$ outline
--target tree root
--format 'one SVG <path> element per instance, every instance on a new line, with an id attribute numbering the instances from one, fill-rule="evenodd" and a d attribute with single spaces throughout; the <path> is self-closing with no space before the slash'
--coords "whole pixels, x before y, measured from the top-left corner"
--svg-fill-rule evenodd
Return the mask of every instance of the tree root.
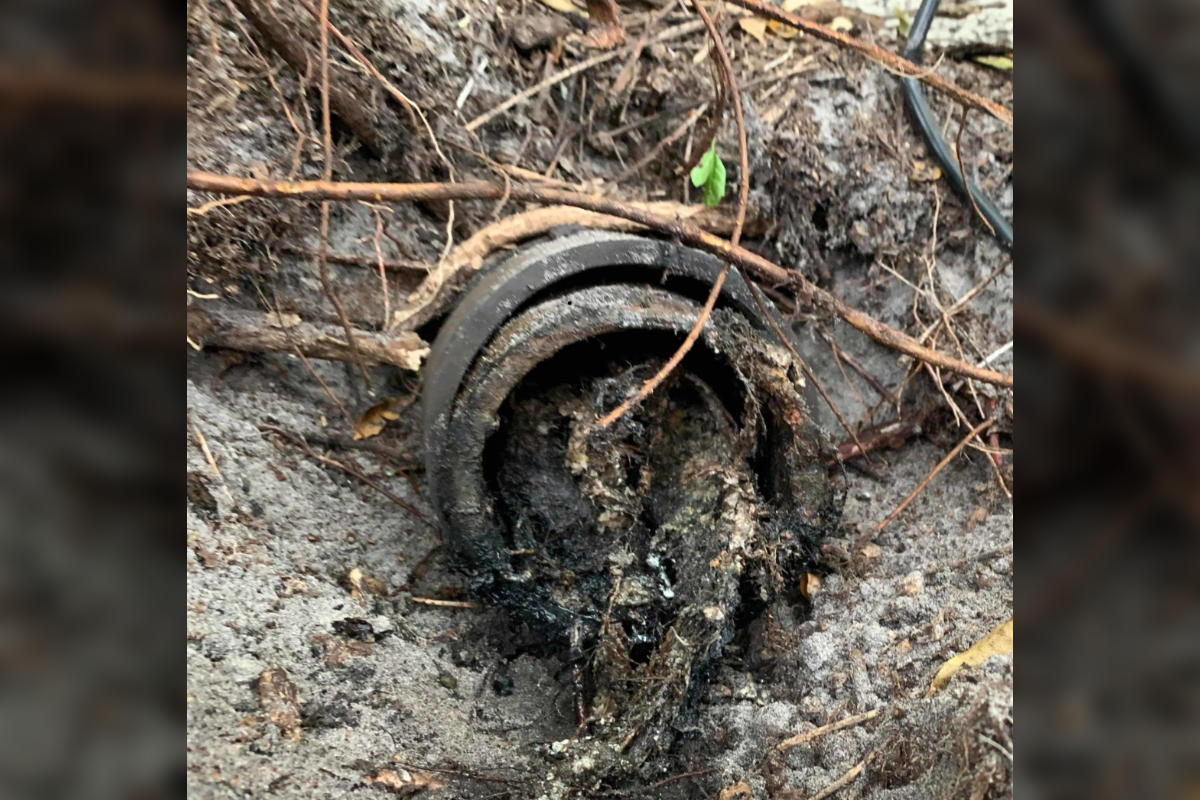
<path id="1" fill-rule="evenodd" d="M 596 196 L 558 190 L 518 186 L 506 187 L 482 181 L 454 183 L 418 183 L 410 184 L 313 181 L 268 181 L 190 171 L 187 176 L 187 188 L 230 195 L 251 195 L 292 199 L 367 200 L 381 203 L 411 202 L 432 199 L 478 200 L 507 198 L 520 202 L 569 205 L 626 219 L 675 237 L 681 242 L 707 251 L 751 272 L 771 284 L 791 286 L 800 297 L 841 318 L 877 342 L 918 360 L 960 375 L 1007 388 L 1014 388 L 1013 376 L 972 364 L 921 345 L 911 337 L 872 318 L 812 283 L 798 272 L 786 269 L 747 249 L 733 246 L 726 240 L 706 232 L 684 220 L 668 218 L 636 208 L 627 203 Z"/>

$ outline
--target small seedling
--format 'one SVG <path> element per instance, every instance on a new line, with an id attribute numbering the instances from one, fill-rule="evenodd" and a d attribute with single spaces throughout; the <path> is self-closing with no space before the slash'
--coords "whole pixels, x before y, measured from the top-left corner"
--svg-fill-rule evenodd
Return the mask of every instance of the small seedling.
<path id="1" fill-rule="evenodd" d="M 716 206 L 724 196 L 726 188 L 726 169 L 724 165 L 716 151 L 716 141 L 715 137 L 708 151 L 704 153 L 698 165 L 692 169 L 690 175 L 694 187 L 704 187 L 704 202 L 708 207 Z"/>

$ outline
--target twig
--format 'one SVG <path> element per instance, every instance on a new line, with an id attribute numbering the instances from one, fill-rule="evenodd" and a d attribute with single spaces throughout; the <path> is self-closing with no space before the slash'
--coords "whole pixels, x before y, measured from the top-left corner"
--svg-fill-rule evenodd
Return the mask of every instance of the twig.
<path id="1" fill-rule="evenodd" d="M 892 400 L 893 394 L 884 387 L 879 379 L 840 347 L 828 332 L 819 327 L 819 333 L 830 345 L 836 357 L 845 363 L 861 376 L 883 400 Z"/>
<path id="2" fill-rule="evenodd" d="M 323 326 L 271 317 L 265 314 L 212 305 L 187 309 L 187 336 L 198 344 L 251 352 L 277 352 L 292 353 L 296 350 L 309 357 L 342 361 L 364 360 L 373 364 L 387 364 L 414 371 L 418 370 L 429 348 L 415 333 L 409 332 L 388 335 L 366 331 L 356 331 L 359 348 L 352 351 L 345 340 L 340 338 L 340 328 L 333 326 Z"/>
<path id="3" fill-rule="evenodd" d="M 532 97 L 543 90 L 584 71 L 614 59 L 624 51 L 614 50 L 600 54 L 556 73 L 511 97 L 490 110 L 476 117 L 465 125 L 466 131 L 473 131 L 490 121 L 510 108 Z"/>
<path id="4" fill-rule="evenodd" d="M 438 528 L 417 509 L 356 469 L 334 459 L 319 454 L 310 447 L 304 437 L 273 425 L 262 424 L 258 426 L 260 430 L 273 432 L 283 436 L 291 441 L 316 461 L 344 472 L 359 480 L 405 510 L 427 526 L 436 529 Z"/>
<path id="5" fill-rule="evenodd" d="M 383 317 L 380 329 L 386 329 L 391 319 L 390 295 L 381 243 L 383 222 L 381 214 L 377 208 L 371 208 L 375 221 L 375 229 L 373 241 L 383 298 Z"/>
<path id="6" fill-rule="evenodd" d="M 873 719 L 880 713 L 880 709 L 874 709 L 841 720 L 836 722 L 821 726 L 813 730 L 801 733 L 787 739 L 779 744 L 779 749 L 784 751 L 809 742 L 826 734 L 835 732 Z"/>
<path id="7" fill-rule="evenodd" d="M 422 108 L 396 87 L 383 75 L 363 53 L 356 43 L 329 22 L 327 14 L 314 10 L 310 3 L 300 0 L 305 9 L 315 18 L 323 22 L 323 27 L 333 34 L 347 51 L 377 80 L 384 89 L 406 108 L 415 127 L 418 120 L 424 129 L 436 154 L 447 169 L 448 179 L 452 184 L 456 179 L 453 164 L 443 152 Z M 449 202 L 446 226 L 446 239 L 441 256 L 444 258 L 452 246 L 455 215 L 454 203 Z"/>
<path id="8" fill-rule="evenodd" d="M 963 183 L 972 208 L 992 236 L 995 236 L 995 228 L 982 212 L 979 207 L 972 189 L 972 183 L 968 178 L 965 168 L 962 155 L 962 138 L 970 108 L 965 104 L 961 106 L 962 111 L 955 146 L 955 153 L 960 173 L 963 177 Z"/>
<path id="9" fill-rule="evenodd" d="M 873 452 L 885 447 L 896 448 L 918 433 L 925 417 L 919 416 L 915 419 L 903 419 L 878 425 L 864 431 L 862 436 L 867 437 L 865 444 L 840 444 L 837 449 L 838 457 L 843 461 L 847 461 L 866 452 Z M 826 464 L 831 467 L 836 465 L 836 461 L 831 460 Z"/>
<path id="10" fill-rule="evenodd" d="M 1013 127 L 1013 112 L 998 104 L 964 89 L 898 55 L 818 23 L 806 19 L 762 0 L 729 0 L 735 4 L 764 17 L 800 30 L 818 38 L 857 52 L 872 61 L 903 75 L 919 79 L 931 87 L 943 92 L 960 103 L 979 109 L 1001 121 L 1009 127 Z"/>
<path id="11" fill-rule="evenodd" d="M 240 196 L 215 199 L 204 203 L 197 207 L 187 207 L 186 212 L 187 216 L 205 216 L 214 209 L 222 207 L 236 205 L 251 199 L 249 196 Z"/>
<path id="12" fill-rule="evenodd" d="M 655 159 L 666 148 L 673 144 L 693 127 L 708 105 L 704 104 L 692 111 L 677 128 L 657 143 L 642 159 L 626 168 L 615 178 L 615 182 L 619 184 L 625 181 Z"/>
<path id="13" fill-rule="evenodd" d="M 721 83 L 733 101 L 738 135 L 740 170 L 738 190 L 738 202 L 734 227 L 729 242 L 736 248 L 741 237 L 747 211 L 750 181 L 747 138 L 739 88 L 720 34 L 700 0 L 692 0 L 693 5 L 701 18 L 713 42 Z M 598 421 L 599 428 L 607 428 L 631 408 L 653 392 L 688 353 L 699 337 L 714 307 L 732 264 L 726 258 L 695 324 L 681 345 L 656 374 L 643 383 L 636 394 Z"/>
<path id="14" fill-rule="evenodd" d="M 913 491 L 883 520 L 874 528 L 870 535 L 872 537 L 876 536 L 914 501 L 934 478 L 983 430 L 990 425 L 995 424 L 991 418 L 984 420 L 974 428 L 927 474 Z"/>
<path id="15" fill-rule="evenodd" d="M 326 258 L 328 262 L 342 265 L 363 267 L 373 269 L 378 268 L 379 263 L 378 258 L 338 253 L 327 253 Z M 384 269 L 391 272 L 409 272 L 428 273 L 432 265 L 415 261 L 385 260 L 383 264 Z M 316 255 L 317 251 L 310 248 L 305 248 L 289 244 L 282 244 L 281 249 L 290 252 L 311 257 Z"/>
<path id="16" fill-rule="evenodd" d="M 432 598 L 416 597 L 409 598 L 414 602 L 425 605 L 440 607 L 467 609 L 477 608 L 478 604 L 471 601 L 463 601 L 441 600 Z"/>
<path id="17" fill-rule="evenodd" d="M 303 147 L 303 141 L 309 137 L 300 127 L 284 97 L 281 89 L 276 81 L 270 64 L 257 44 L 249 34 L 238 18 L 238 12 L 234 5 L 232 0 L 224 0 L 226 6 L 239 31 L 246 40 L 264 69 L 265 74 L 269 83 L 279 100 L 285 116 L 291 127 L 299 139 L 298 146 Z"/>
<path id="18" fill-rule="evenodd" d="M 873 752 L 857 764 L 852 767 L 838 779 L 824 788 L 809 800 L 824 800 L 844 788 L 855 780 L 862 772 L 875 753 Z"/>
<path id="19" fill-rule="evenodd" d="M 798 272 L 786 269 L 753 252 L 707 232 L 684 220 L 668 218 L 632 207 L 627 203 L 587 194 L 529 186 L 513 186 L 509 195 L 513 201 L 567 205 L 626 219 L 677 238 L 681 242 L 705 250 L 752 272 L 769 283 L 790 286 L 805 300 L 839 317 L 877 342 L 913 358 L 986 383 L 1013 388 L 1013 377 L 974 365 L 924 346 L 909 336 L 874 319 L 814 284 Z M 237 195 L 243 194 L 299 200 L 323 198 L 342 201 L 365 200 L 396 203 L 436 199 L 498 199 L 504 195 L 504 187 L 484 181 L 409 184 L 314 181 L 270 181 L 193 171 L 187 174 L 187 187 L 194 190 Z"/>
<path id="20" fill-rule="evenodd" d="M 510 108 L 534 96 L 545 89 L 571 77 L 627 53 L 632 48 L 623 48 L 609 51 L 593 57 L 554 74 L 504 101 L 497 106 L 468 122 L 464 128 L 468 131 L 473 131 L 490 121 Z M 701 25 L 693 23 L 686 23 L 669 29 L 655 36 L 653 41 L 661 42 L 680 37 L 700 29 Z"/>
<path id="21" fill-rule="evenodd" d="M 306 356 L 298 347 L 293 347 L 292 352 L 300 359 L 307 370 L 318 383 L 326 394 L 340 411 L 346 423 L 348 430 L 354 430 L 354 422 L 348 411 L 342 402 L 315 370 Z"/>
<path id="22" fill-rule="evenodd" d="M 335 291 L 330 280 L 327 257 L 329 234 L 329 200 L 322 200 L 320 208 L 320 225 L 318 254 L 316 258 L 319 276 L 325 293 L 333 306 L 340 320 L 351 350 L 356 355 L 355 359 L 367 392 L 371 393 L 370 379 L 365 366 L 358 357 L 359 349 L 346 311 Z M 320 61 L 321 109 L 323 140 L 323 178 L 327 181 L 332 179 L 333 159 L 328 52 L 328 28 L 327 24 L 329 0 L 321 0 L 320 13 Z"/>
<path id="23" fill-rule="evenodd" d="M 310 59 L 310 47 L 298 41 L 279 20 L 268 14 L 260 13 L 252 0 L 232 0 L 240 12 L 258 31 L 269 46 L 283 58 L 298 76 L 303 77 L 308 71 Z M 340 118 L 355 135 L 365 145 L 377 156 L 382 156 L 384 151 L 379 134 L 374 123 L 366 113 L 366 107 L 356 95 L 337 86 L 329 87 L 330 102 Z"/>
<path id="24" fill-rule="evenodd" d="M 209 447 L 206 439 L 194 422 L 192 426 L 195 432 L 195 436 L 203 454 L 210 468 L 217 478 L 227 498 L 232 506 L 237 505 L 221 472 L 218 467 L 213 454 Z"/>

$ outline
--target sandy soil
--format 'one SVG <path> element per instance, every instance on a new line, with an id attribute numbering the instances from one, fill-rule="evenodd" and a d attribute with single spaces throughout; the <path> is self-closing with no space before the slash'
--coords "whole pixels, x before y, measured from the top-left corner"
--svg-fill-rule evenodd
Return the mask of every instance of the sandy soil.
<path id="1" fill-rule="evenodd" d="M 319 463 L 266 425 L 304 436 L 317 453 L 348 463 L 426 515 L 418 416 L 411 405 L 376 438 L 355 444 L 328 394 L 299 360 L 286 356 L 189 351 L 187 357 L 188 787 L 194 797 L 325 797 L 410 791 L 428 777 L 428 796 L 519 798 L 570 794 L 576 789 L 546 779 L 556 761 L 552 746 L 575 733 L 571 681 L 558 662 L 515 649 L 506 622 L 490 609 L 423 605 L 418 598 L 463 600 L 464 579 L 445 565 L 436 531 L 354 477 Z M 919 437 L 874 457 L 874 476 L 852 468 L 842 527 L 825 545 L 828 571 L 805 617 L 726 653 L 697 713 L 650 781 L 605 787 L 627 797 L 716 797 L 721 789 L 745 780 L 753 797 L 811 797 L 866 759 L 865 769 L 835 797 L 1000 797 L 1012 795 L 1012 661 L 1003 656 L 957 676 L 943 693 L 925 698 L 937 667 L 1013 614 L 1012 510 L 983 454 L 968 450 L 872 543 L 863 538 L 963 435 L 944 408 L 928 415 Z M 960 297 L 1009 258 L 971 222 L 969 210 L 928 177 L 925 152 L 905 123 L 894 76 L 811 41 L 769 39 L 765 47 L 735 30 L 728 37 L 744 80 L 812 58 L 811 69 L 785 83 L 765 83 L 747 91 L 753 201 L 769 230 L 752 246 L 800 270 L 882 321 L 919 333 L 910 284 L 925 281 L 932 240 L 942 299 Z M 572 182 L 599 179 L 620 196 L 680 199 L 682 181 L 674 172 L 687 141 L 613 186 L 615 176 L 679 124 L 682 105 L 709 97 L 708 67 L 692 63 L 705 41 L 697 34 L 642 56 L 624 121 L 670 112 L 607 145 L 597 133 L 624 124 L 598 101 L 625 62 L 618 59 L 555 88 L 545 102 L 521 105 L 468 139 L 452 129 L 542 77 L 541 49 L 521 56 L 510 41 L 518 4 L 382 2 L 335 3 L 333 17 L 429 115 L 462 176 L 495 177 L 467 148 L 542 171 L 556 160 L 556 177 Z M 189 3 L 189 166 L 234 174 L 318 175 L 320 167 L 314 99 L 279 58 L 267 55 L 280 96 L 224 3 Z M 305 250 L 315 247 L 315 213 L 298 205 L 249 200 L 189 221 L 189 288 L 222 301 L 332 320 Z M 877 399 L 857 375 L 844 376 L 819 329 L 890 387 L 901 383 L 907 364 L 836 322 L 798 317 L 805 356 L 848 420 L 862 419 Z M 389 147 L 382 159 L 363 152 L 340 130 L 336 177 L 368 181 L 438 176 L 437 157 L 391 102 L 374 89 L 362 95 Z M 956 319 L 969 357 L 980 359 L 1012 338 L 1012 267 L 1007 268 Z M 963 141 L 983 185 L 1011 210 L 1011 134 L 975 113 Z M 433 263 L 441 249 L 445 227 L 437 209 L 410 207 L 387 211 L 386 257 Z M 372 370 L 373 399 L 347 364 L 313 361 L 315 372 L 355 416 L 381 396 L 412 398 L 421 376 L 388 369 Z M 369 269 L 334 265 L 334 280 L 354 320 L 377 327 L 383 314 L 378 275 Z M 336 252 L 373 256 L 374 211 L 359 205 L 335 209 L 330 248 Z M 1012 86 L 1003 74 L 948 59 L 946 76 L 1009 104 Z M 781 753 L 776 745 L 790 735 L 877 708 L 875 718 Z M 491 206 L 459 204 L 455 234 L 460 240 L 491 219 Z M 267 670 L 284 670 L 295 691 L 294 711 L 260 680 Z M 887 21 L 855 16 L 859 34 L 894 45 Z M 392 272 L 389 287 L 393 304 L 416 285 L 421 273 Z M 942 403 L 929 381 L 913 381 L 906 403 Z M 834 441 L 845 438 L 827 409 L 813 408 Z M 731 123 L 719 139 L 728 164 L 737 161 Z M 316 28 L 298 7 L 291 15 L 297 30 Z M 202 435 L 220 471 L 219 479 L 196 441 Z M 543 5 L 529 2 L 523 14 L 553 16 Z M 341 55 L 334 75 L 358 76 Z M 301 138 L 287 121 L 281 99 L 295 115 Z M 590 55 L 565 53 L 563 67 Z M 1009 353 L 993 366 L 1013 369 Z"/>

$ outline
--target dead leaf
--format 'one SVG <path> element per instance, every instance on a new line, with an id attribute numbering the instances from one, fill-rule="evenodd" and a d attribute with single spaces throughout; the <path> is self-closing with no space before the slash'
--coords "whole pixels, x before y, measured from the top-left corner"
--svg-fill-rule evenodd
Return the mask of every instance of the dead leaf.
<path id="1" fill-rule="evenodd" d="M 863 556 L 869 559 L 879 558 L 883 552 L 877 544 L 869 543 L 862 548 L 861 552 Z"/>
<path id="2" fill-rule="evenodd" d="M 364 781 L 369 785 L 373 785 L 387 790 L 403 797 L 411 796 L 426 790 L 436 790 L 442 788 L 446 785 L 430 774 L 418 772 L 411 773 L 407 770 L 401 769 L 381 769 L 371 774 L 364 776 Z"/>
<path id="3" fill-rule="evenodd" d="M 280 668 L 265 670 L 260 676 L 258 682 L 258 691 L 260 705 L 266 713 L 269 721 L 277 727 L 285 738 L 295 741 L 300 738 L 301 718 L 296 687 L 290 680 L 285 669 Z"/>
<path id="4" fill-rule="evenodd" d="M 965 651 L 948 660 L 940 667 L 931 684 L 929 694 L 931 695 L 944 688 L 958 671 L 964 666 L 977 667 L 991 657 L 1009 654 L 1013 652 L 1013 618 L 1010 617 Z"/>
<path id="5" fill-rule="evenodd" d="M 587 17 L 586 11 L 572 3 L 571 0 L 538 0 L 544 5 L 556 11 L 573 14 L 585 18 Z"/>
<path id="6" fill-rule="evenodd" d="M 370 438 L 379 434 L 389 421 L 393 421 L 399 418 L 399 412 L 412 400 L 403 398 L 385 398 L 368 408 L 360 417 L 355 425 L 354 441 Z"/>
<path id="7" fill-rule="evenodd" d="M 761 17 L 753 16 L 738 19 L 738 24 L 741 29 L 749 35 L 756 39 L 760 45 L 766 46 L 766 36 L 767 20 Z"/>
<path id="8" fill-rule="evenodd" d="M 803 597 L 811 602 L 816 594 L 819 593 L 821 586 L 821 580 L 819 576 L 815 574 L 806 572 L 800 579 L 800 591 Z"/>
<path id="9" fill-rule="evenodd" d="M 752 797 L 751 787 L 744 781 L 740 781 L 737 783 L 723 788 L 719 793 L 718 800 L 734 800 L 741 798 L 748 800 Z"/>
<path id="10" fill-rule="evenodd" d="M 848 32 L 853 29 L 854 25 L 850 18 L 843 16 L 836 16 L 831 22 L 829 27 L 835 31 L 842 32 Z"/>

